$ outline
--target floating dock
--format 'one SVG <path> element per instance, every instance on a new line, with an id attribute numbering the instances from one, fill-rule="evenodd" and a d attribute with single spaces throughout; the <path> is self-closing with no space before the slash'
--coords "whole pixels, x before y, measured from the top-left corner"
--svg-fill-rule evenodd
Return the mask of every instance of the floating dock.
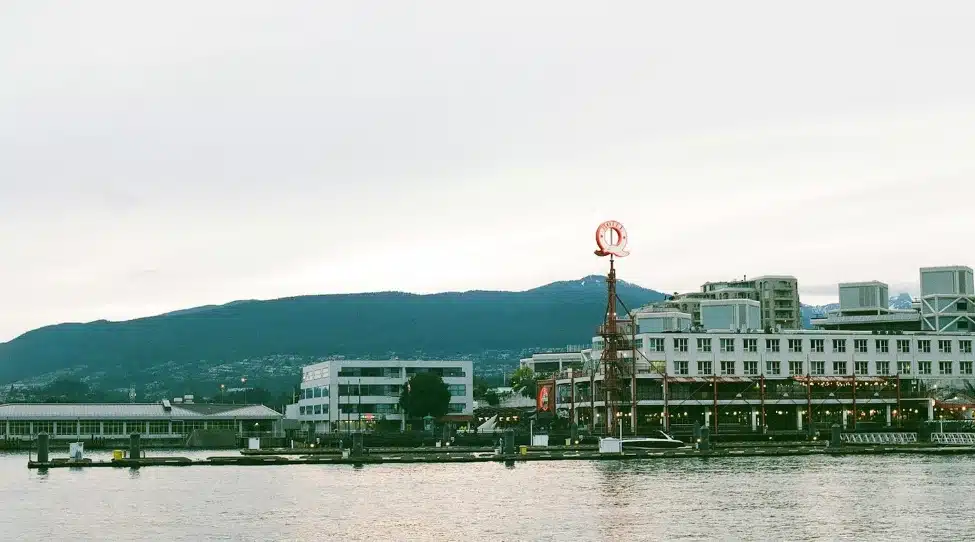
<path id="1" fill-rule="evenodd" d="M 691 448 L 663 450 L 630 451 L 622 453 L 602 453 L 590 450 L 558 450 L 544 451 L 532 450 L 522 454 L 498 454 L 493 451 L 476 452 L 408 449 L 397 452 L 380 453 L 374 452 L 357 457 L 345 457 L 332 454 L 318 454 L 295 456 L 269 455 L 214 456 L 203 459 L 191 459 L 183 457 L 151 457 L 114 459 L 105 461 L 56 459 L 45 461 L 28 461 L 28 469 L 113 467 L 118 468 L 137 468 L 153 466 L 238 466 L 295 465 L 359 465 L 382 464 L 434 464 L 500 462 L 504 463 L 519 462 L 577 460 L 655 460 L 700 458 L 816 456 L 886 455 L 890 454 L 913 455 L 975 455 L 975 446 L 913 446 L 891 445 L 834 447 L 798 445 L 794 446 L 758 446 L 719 448 L 704 452 Z"/>

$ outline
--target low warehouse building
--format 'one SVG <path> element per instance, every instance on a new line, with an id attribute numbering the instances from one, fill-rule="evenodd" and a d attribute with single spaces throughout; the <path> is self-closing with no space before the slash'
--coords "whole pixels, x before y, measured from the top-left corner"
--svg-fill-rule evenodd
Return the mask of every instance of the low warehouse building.
<path id="1" fill-rule="evenodd" d="M 16 440 L 30 440 L 40 433 L 48 433 L 52 439 L 122 439 L 133 433 L 140 433 L 145 439 L 174 439 L 186 437 L 196 430 L 233 430 L 239 437 L 266 435 L 274 432 L 281 414 L 263 405 L 231 405 L 221 404 L 177 403 L 166 400 L 156 403 L 110 404 L 76 404 L 56 403 L 34 404 L 0 404 L 0 438 Z"/>

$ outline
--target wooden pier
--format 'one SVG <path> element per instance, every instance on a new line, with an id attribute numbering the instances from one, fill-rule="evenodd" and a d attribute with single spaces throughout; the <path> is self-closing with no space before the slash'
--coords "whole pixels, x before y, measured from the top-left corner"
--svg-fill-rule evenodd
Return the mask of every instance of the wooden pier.
<path id="1" fill-rule="evenodd" d="M 885 455 L 895 454 L 908 455 L 975 455 L 975 446 L 958 446 L 890 445 L 830 447 L 797 444 L 792 446 L 738 446 L 701 451 L 691 448 L 664 450 L 631 451 L 613 454 L 583 449 L 532 449 L 523 454 L 497 454 L 494 450 L 472 451 L 439 448 L 427 449 L 375 450 L 357 457 L 346 457 L 333 453 L 320 453 L 300 455 L 273 455 L 249 454 L 237 456 L 214 456 L 203 459 L 191 459 L 183 457 L 149 457 L 116 459 L 103 461 L 56 459 L 45 461 L 28 461 L 28 469 L 115 467 L 113 468 L 137 468 L 154 466 L 251 466 L 286 465 L 359 465 L 382 464 L 440 464 L 490 462 L 579 461 L 658 460 L 759 457 Z"/>

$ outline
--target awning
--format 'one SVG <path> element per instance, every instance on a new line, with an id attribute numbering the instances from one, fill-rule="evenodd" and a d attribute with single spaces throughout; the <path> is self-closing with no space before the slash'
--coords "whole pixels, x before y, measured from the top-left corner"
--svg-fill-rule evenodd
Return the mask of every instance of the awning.
<path id="1" fill-rule="evenodd" d="M 674 383 L 710 383 L 714 382 L 721 383 L 749 383 L 755 381 L 751 378 L 742 376 L 728 376 L 708 377 L 696 376 L 694 377 L 669 377 L 667 382 Z"/>
<path id="2" fill-rule="evenodd" d="M 793 380 L 799 382 L 826 383 L 838 382 L 847 383 L 859 382 L 870 383 L 878 383 L 887 382 L 888 378 L 873 376 L 812 376 L 798 375 L 793 377 Z"/>

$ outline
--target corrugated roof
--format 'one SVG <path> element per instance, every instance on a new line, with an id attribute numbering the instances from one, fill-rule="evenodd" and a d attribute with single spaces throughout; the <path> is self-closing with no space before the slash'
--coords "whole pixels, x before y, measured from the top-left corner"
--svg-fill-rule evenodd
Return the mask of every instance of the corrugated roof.
<path id="1" fill-rule="evenodd" d="M 199 420 L 244 418 L 255 419 L 281 419 L 281 414 L 263 405 L 174 404 L 170 411 L 166 411 L 161 403 L 97 404 L 43 403 L 45 404 L 0 404 L 0 419 L 42 420 L 47 419 L 159 419 L 166 420 L 195 419 Z"/>

